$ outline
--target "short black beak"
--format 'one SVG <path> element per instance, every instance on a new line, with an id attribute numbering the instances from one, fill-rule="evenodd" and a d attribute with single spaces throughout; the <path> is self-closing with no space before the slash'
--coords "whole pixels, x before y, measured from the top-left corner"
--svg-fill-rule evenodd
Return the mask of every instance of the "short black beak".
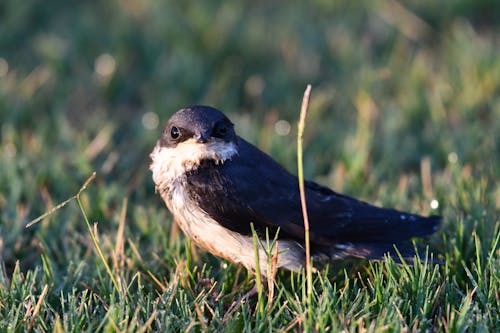
<path id="1" fill-rule="evenodd" d="M 195 136 L 196 142 L 201 143 L 207 143 L 211 136 L 210 133 L 206 132 L 204 132 Z"/>

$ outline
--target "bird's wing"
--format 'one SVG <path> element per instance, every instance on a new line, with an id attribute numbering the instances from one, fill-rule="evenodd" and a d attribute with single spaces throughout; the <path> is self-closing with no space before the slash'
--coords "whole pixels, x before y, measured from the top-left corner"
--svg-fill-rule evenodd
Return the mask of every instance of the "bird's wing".
<path id="1" fill-rule="evenodd" d="M 250 224 L 253 223 L 255 228 L 258 232 L 264 232 L 267 227 L 272 233 L 281 228 L 280 235 L 287 233 L 289 237 L 299 239 L 303 238 L 303 226 L 298 223 L 289 223 L 289 221 L 296 221 L 301 223 L 301 212 L 296 200 L 297 190 L 294 186 L 296 179 L 268 156 L 244 141 L 239 140 L 239 154 L 221 165 L 216 165 L 211 161 L 206 161 L 198 168 L 187 175 L 187 189 L 203 210 L 219 223 L 229 229 L 247 235 L 251 234 Z"/>
<path id="2" fill-rule="evenodd" d="M 273 232 L 280 228 L 280 235 L 302 241 L 304 237 L 304 229 L 297 178 L 288 172 L 268 156 L 250 144 L 241 139 L 239 143 L 239 155 L 219 166 L 203 166 L 188 175 L 189 189 L 200 205 L 208 214 L 226 228 L 245 234 L 250 234 L 250 223 L 253 223 L 256 229 L 262 231 L 268 228 Z M 311 243 L 328 246 L 337 242 L 370 242 L 397 241 L 432 233 L 437 229 L 439 218 L 434 217 L 427 218 L 390 209 L 378 208 L 350 197 L 339 194 L 325 187 L 312 182 L 306 182 L 306 198 L 309 217 Z"/>

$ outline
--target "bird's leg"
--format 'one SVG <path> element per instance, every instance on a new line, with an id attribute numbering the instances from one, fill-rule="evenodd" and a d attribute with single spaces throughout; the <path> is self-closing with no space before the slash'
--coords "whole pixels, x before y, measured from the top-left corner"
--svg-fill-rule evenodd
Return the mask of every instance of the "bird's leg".
<path id="1" fill-rule="evenodd" d="M 225 315 L 230 314 L 240 305 L 243 304 L 249 299 L 255 296 L 258 292 L 257 283 L 254 283 L 253 287 L 239 299 L 234 301 L 233 302 L 226 313 L 227 314 Z"/>
<path id="2" fill-rule="evenodd" d="M 241 298 L 242 303 L 243 302 L 248 299 L 254 297 L 257 293 L 258 291 L 257 284 L 253 284 L 255 285 Z"/>
<path id="3" fill-rule="evenodd" d="M 197 289 L 195 290 L 201 289 L 199 288 L 203 287 L 201 288 L 208 287 L 210 290 L 214 285 L 210 278 L 202 278 L 202 279 L 198 281 L 195 288 Z"/>
<path id="4" fill-rule="evenodd" d="M 208 278 L 203 278 L 197 282 L 195 289 L 197 291 L 201 289 L 208 289 L 207 293 L 210 295 L 209 298 L 212 301 L 217 301 L 220 295 L 221 294 L 217 291 L 215 289 L 216 284 L 212 282 L 212 280 Z"/>

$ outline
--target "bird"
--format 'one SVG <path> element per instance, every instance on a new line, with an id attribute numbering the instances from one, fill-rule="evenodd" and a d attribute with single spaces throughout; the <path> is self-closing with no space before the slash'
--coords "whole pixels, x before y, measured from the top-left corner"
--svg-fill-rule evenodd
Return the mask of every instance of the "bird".
<path id="1" fill-rule="evenodd" d="M 241 265 L 254 272 L 258 268 L 265 277 L 268 267 L 266 259 L 270 255 L 264 246 L 266 235 L 276 235 L 278 252 L 277 267 L 299 272 L 306 263 L 305 234 L 298 179 L 268 155 L 236 134 L 234 125 L 224 113 L 210 106 L 194 105 L 179 110 L 170 117 L 150 155 L 151 161 L 150 168 L 156 191 L 161 197 L 172 214 L 175 221 L 183 232 L 194 244 L 216 256 Z M 381 260 L 388 256 L 399 262 L 400 258 L 412 262 L 417 252 L 410 239 L 432 234 L 438 230 L 441 222 L 441 216 L 426 217 L 389 208 L 382 208 L 334 191 L 313 181 L 304 181 L 309 223 L 310 252 L 313 261 L 321 262 L 352 257 Z M 255 253 L 253 234 L 262 241 L 257 244 L 258 262 Z"/>

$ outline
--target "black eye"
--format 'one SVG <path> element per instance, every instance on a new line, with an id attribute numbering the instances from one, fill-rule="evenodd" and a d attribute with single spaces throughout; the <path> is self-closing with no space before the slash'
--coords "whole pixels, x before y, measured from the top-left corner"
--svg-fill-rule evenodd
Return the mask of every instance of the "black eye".
<path id="1" fill-rule="evenodd" d="M 175 140 L 179 138 L 180 136 L 180 132 L 178 128 L 174 126 L 173 126 L 170 131 L 171 138 Z"/>
<path id="2" fill-rule="evenodd" d="M 222 124 L 217 125 L 214 132 L 214 136 L 219 137 L 223 137 L 227 134 L 228 130 L 227 126 L 225 124 L 221 123 Z"/>

